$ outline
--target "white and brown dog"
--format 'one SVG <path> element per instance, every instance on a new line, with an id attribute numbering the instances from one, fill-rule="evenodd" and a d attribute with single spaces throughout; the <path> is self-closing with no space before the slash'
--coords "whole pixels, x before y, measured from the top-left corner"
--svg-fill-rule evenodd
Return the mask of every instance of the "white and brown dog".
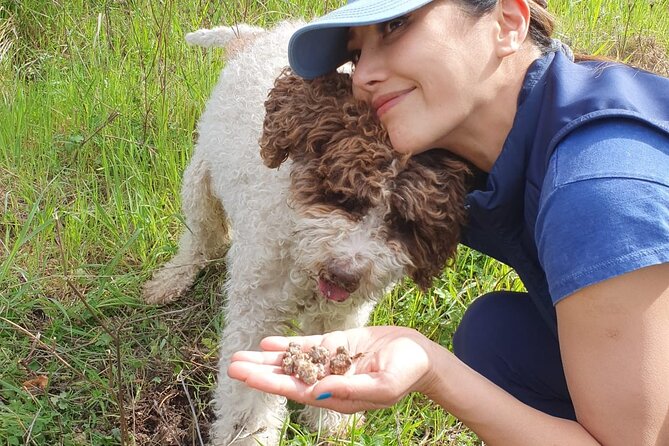
<path id="1" fill-rule="evenodd" d="M 214 401 L 216 417 L 211 434 L 212 444 L 276 445 L 286 414 L 285 399 L 251 390 L 227 377 L 226 371 L 233 351 L 256 349 L 264 336 L 283 334 L 292 321 L 298 321 L 303 334 L 315 334 L 365 325 L 375 304 L 394 283 L 408 274 L 423 289 L 428 287 L 454 253 L 465 214 L 463 203 L 471 168 L 441 149 L 406 159 L 393 152 L 387 135 L 367 106 L 352 99 L 350 75 L 339 72 L 308 82 L 286 71 L 288 40 L 299 23 L 283 23 L 270 31 L 244 26 L 203 30 L 187 35 L 188 42 L 205 46 L 227 46 L 229 58 L 198 125 L 199 138 L 190 164 L 184 173 L 181 197 L 187 227 L 180 239 L 178 252 L 144 287 L 145 301 L 165 304 L 183 295 L 209 260 L 227 256 L 225 326 L 221 340 L 218 383 Z M 307 407 L 299 419 L 309 426 L 335 432 L 349 421 L 344 415 Z"/>

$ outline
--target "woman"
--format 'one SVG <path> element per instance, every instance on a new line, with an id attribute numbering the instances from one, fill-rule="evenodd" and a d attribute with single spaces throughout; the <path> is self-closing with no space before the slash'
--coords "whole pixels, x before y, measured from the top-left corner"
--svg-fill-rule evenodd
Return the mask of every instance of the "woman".
<path id="1" fill-rule="evenodd" d="M 669 80 L 624 66 L 597 62 L 574 63 L 570 49 L 551 39 L 552 24 L 543 0 L 356 0 L 302 28 L 292 37 L 290 49 L 291 67 L 304 78 L 321 75 L 352 59 L 354 95 L 370 103 L 387 129 L 395 150 L 412 155 L 433 148 L 449 149 L 488 173 L 487 184 L 467 195 L 469 219 L 462 242 L 516 268 L 529 293 L 493 293 L 477 299 L 467 311 L 454 337 L 455 355 L 411 329 L 396 327 L 371 327 L 304 338 L 267 338 L 261 345 L 265 352 L 238 352 L 227 373 L 256 389 L 279 394 L 298 401 L 349 413 L 390 406 L 411 391 L 423 393 L 457 417 L 490 445 L 588 444 L 623 445 L 669 444 Z M 290 339 L 309 345 L 348 345 L 353 352 L 365 352 L 349 375 L 327 377 L 312 387 L 277 372 L 277 364 Z"/>

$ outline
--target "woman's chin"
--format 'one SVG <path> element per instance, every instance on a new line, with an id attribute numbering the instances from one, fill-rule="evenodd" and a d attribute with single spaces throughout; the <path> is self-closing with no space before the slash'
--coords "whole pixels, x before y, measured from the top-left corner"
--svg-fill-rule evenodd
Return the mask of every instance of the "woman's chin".
<path id="1" fill-rule="evenodd" d="M 434 147 L 430 145 L 426 138 L 418 132 L 413 131 L 405 126 L 402 128 L 393 128 L 392 123 L 387 126 L 388 133 L 393 149 L 400 154 L 411 155 L 415 155 L 426 151 Z"/>
<path id="2" fill-rule="evenodd" d="M 418 145 L 409 141 L 400 140 L 396 142 L 390 134 L 391 142 L 393 149 L 397 152 L 401 154 L 408 155 L 415 155 L 426 151 L 432 148 Z"/>

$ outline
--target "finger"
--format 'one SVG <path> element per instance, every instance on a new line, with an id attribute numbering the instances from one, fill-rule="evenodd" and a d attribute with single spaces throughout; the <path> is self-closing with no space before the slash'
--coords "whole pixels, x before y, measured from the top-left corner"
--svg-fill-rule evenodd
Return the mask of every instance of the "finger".
<path id="1" fill-rule="evenodd" d="M 351 414 L 362 411 L 388 408 L 396 402 L 386 392 L 380 391 L 377 383 L 379 378 L 371 375 L 340 376 L 332 375 L 323 379 L 310 391 L 311 401 L 305 399 L 304 403 L 313 406 L 334 410 L 341 413 Z"/>
<path id="2" fill-rule="evenodd" d="M 230 364 L 227 371 L 229 377 L 235 379 L 246 382 L 252 375 L 276 375 L 280 374 L 285 376 L 281 367 L 273 365 L 259 364 L 254 362 L 236 361 Z"/>
<path id="3" fill-rule="evenodd" d="M 383 374 L 377 373 L 363 373 L 365 374 L 347 375 L 329 375 L 315 385 L 311 392 L 314 398 L 324 395 L 330 395 L 330 397 L 335 399 L 369 403 L 375 406 L 386 407 L 393 404 L 401 398 L 400 388 L 389 381 Z"/>
<path id="4" fill-rule="evenodd" d="M 263 350 L 272 351 L 285 351 L 291 342 L 299 344 L 304 352 L 312 347 L 321 345 L 333 351 L 340 346 L 344 346 L 351 349 L 348 335 L 359 330 L 349 330 L 347 331 L 337 331 L 321 335 L 299 336 L 285 337 L 277 336 L 273 336 L 265 338 L 261 341 L 260 345 Z"/>
<path id="5" fill-rule="evenodd" d="M 298 402 L 304 403 L 312 400 L 310 391 L 313 386 L 309 386 L 292 376 L 286 375 L 279 368 L 265 365 L 261 365 L 240 361 L 230 365 L 228 369 L 228 375 L 232 378 L 242 381 L 248 386 L 255 389 L 263 392 L 281 395 Z"/>
<path id="6" fill-rule="evenodd" d="M 382 409 L 392 406 L 388 404 L 374 403 L 362 400 L 347 400 L 334 397 L 330 397 L 322 400 L 310 400 L 305 398 L 305 400 L 300 402 L 306 405 L 332 410 L 344 414 L 353 414 L 359 412 Z"/>
<path id="7" fill-rule="evenodd" d="M 231 358 L 231 362 L 240 361 L 255 363 L 260 364 L 277 365 L 281 365 L 284 353 L 285 352 L 279 352 L 269 351 L 265 352 L 251 351 L 240 351 L 233 354 Z"/>
<path id="8" fill-rule="evenodd" d="M 261 341 L 260 346 L 263 350 L 270 351 L 285 351 L 291 342 L 294 342 L 302 346 L 302 348 L 310 348 L 311 346 L 320 345 L 324 336 L 320 335 L 314 335 L 312 336 L 295 336 L 291 337 L 273 336 L 265 338 Z"/>

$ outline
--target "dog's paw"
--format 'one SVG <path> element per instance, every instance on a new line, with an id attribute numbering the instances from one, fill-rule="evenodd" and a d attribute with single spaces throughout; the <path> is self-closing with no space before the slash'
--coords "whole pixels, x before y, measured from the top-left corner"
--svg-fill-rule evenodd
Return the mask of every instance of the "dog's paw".
<path id="1" fill-rule="evenodd" d="M 161 290 L 155 290 L 153 282 L 148 282 L 145 286 L 142 291 L 142 298 L 145 303 L 152 305 L 161 305 L 170 303 L 180 298 L 184 294 L 178 291 L 172 290 L 167 291 Z"/>
<path id="2" fill-rule="evenodd" d="M 155 273 L 152 279 L 145 283 L 142 289 L 142 297 L 145 303 L 155 305 L 161 305 L 170 303 L 182 297 L 191 287 L 194 281 L 197 272 L 189 271 L 185 272 L 177 268 L 163 268 Z"/>
<path id="3" fill-rule="evenodd" d="M 342 414 L 334 411 L 308 406 L 298 412 L 297 422 L 304 425 L 314 431 L 318 431 L 337 438 L 347 438 L 352 428 L 360 428 L 364 424 L 365 418 L 363 413 L 358 413 L 350 415 Z"/>

